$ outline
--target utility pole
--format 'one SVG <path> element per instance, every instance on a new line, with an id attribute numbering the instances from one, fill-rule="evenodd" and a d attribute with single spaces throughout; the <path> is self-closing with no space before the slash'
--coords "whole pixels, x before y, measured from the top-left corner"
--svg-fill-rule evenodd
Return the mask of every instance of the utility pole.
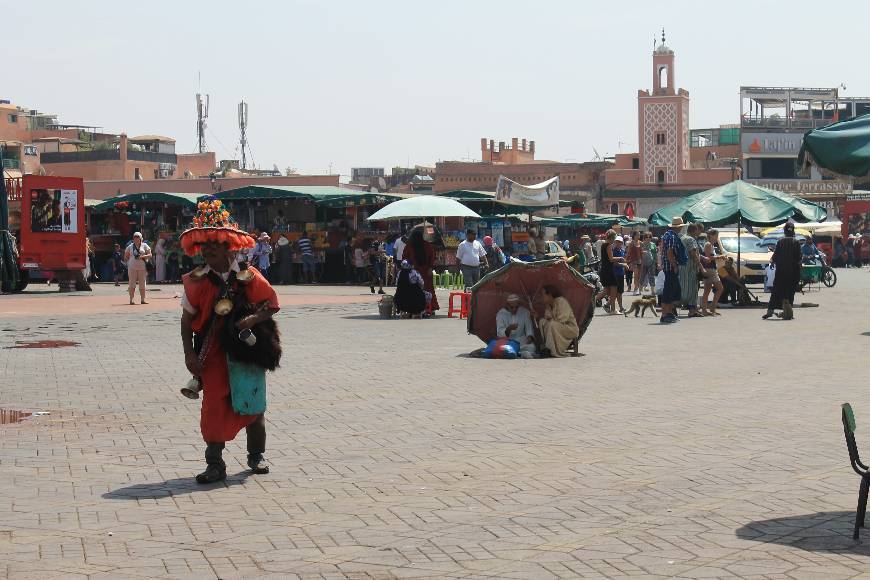
<path id="1" fill-rule="evenodd" d="M 0 231 L 4 231 L 9 229 L 8 220 L 8 202 L 6 184 L 6 175 L 3 166 L 3 154 L 5 143 L 0 143 Z M 17 267 L 17 265 L 12 266 Z"/>
<path id="2" fill-rule="evenodd" d="M 239 103 L 238 110 L 238 120 L 240 131 L 241 164 L 241 169 L 246 169 L 246 150 L 247 144 L 246 133 L 246 129 L 248 121 L 248 106 L 246 102 L 243 101 Z"/>

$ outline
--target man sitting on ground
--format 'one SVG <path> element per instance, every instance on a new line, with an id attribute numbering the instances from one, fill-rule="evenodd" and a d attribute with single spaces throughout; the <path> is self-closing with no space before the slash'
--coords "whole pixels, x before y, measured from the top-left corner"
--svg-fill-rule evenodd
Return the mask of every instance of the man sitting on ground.
<path id="1" fill-rule="evenodd" d="M 511 293 L 507 298 L 505 307 L 499 310 L 496 317 L 497 333 L 498 338 L 506 337 L 520 343 L 520 356 L 527 359 L 534 358 L 536 351 L 533 322 L 529 310 L 520 305 L 520 296 Z"/>

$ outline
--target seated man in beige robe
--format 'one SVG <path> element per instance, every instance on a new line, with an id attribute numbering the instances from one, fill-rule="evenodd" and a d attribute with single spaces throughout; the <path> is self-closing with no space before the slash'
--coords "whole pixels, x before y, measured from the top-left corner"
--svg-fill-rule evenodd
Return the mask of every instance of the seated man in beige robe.
<path id="1" fill-rule="evenodd" d="M 568 350 L 570 345 L 579 335 L 579 327 L 570 304 L 554 286 L 549 285 L 542 287 L 541 298 L 546 307 L 544 316 L 538 322 L 545 349 L 549 351 L 550 356 L 557 357 L 565 357 L 569 355 Z"/>

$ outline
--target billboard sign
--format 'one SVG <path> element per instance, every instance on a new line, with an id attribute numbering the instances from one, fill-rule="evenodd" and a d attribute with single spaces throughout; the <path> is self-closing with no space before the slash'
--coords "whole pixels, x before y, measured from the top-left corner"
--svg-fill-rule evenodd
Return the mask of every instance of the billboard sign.
<path id="1" fill-rule="evenodd" d="M 797 157 L 799 151 L 803 140 L 803 133 L 751 133 L 743 132 L 741 135 L 741 143 L 743 153 L 748 156 L 769 155 L 793 157 Z"/>
<path id="2" fill-rule="evenodd" d="M 498 179 L 496 194 L 496 200 L 505 204 L 512 205 L 538 207 L 550 207 L 558 205 L 560 197 L 559 175 L 535 185 L 523 185 L 513 181 L 502 175 Z"/>

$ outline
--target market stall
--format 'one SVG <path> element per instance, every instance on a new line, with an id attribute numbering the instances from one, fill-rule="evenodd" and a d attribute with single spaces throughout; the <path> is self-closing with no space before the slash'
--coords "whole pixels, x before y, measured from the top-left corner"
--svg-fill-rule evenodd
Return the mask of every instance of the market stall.
<path id="1" fill-rule="evenodd" d="M 528 254 L 529 228 L 537 224 L 545 216 L 532 216 L 536 212 L 558 216 L 560 211 L 570 210 L 572 201 L 560 200 L 557 205 L 542 208 L 536 205 L 523 205 L 503 203 L 498 201 L 496 192 L 472 190 L 454 190 L 436 194 L 458 201 L 482 215 L 479 220 L 467 220 L 441 227 L 445 230 L 445 240 L 450 249 L 450 242 L 456 240 L 452 252 L 465 236 L 465 228 L 476 227 L 480 238 L 487 235 L 493 236 L 493 241 L 508 255 L 520 256 Z M 452 265 L 448 254 L 446 265 Z"/>
<path id="2" fill-rule="evenodd" d="M 357 244 L 367 239 L 384 239 L 390 232 L 367 221 L 368 216 L 387 204 L 405 197 L 398 194 L 385 194 L 331 186 L 265 186 L 253 185 L 220 192 L 215 196 L 227 205 L 242 227 L 256 235 L 261 232 L 269 233 L 274 243 L 282 236 L 295 243 L 305 231 L 312 241 L 317 267 L 317 279 L 324 282 L 345 282 L 348 258 L 345 249 L 350 244 Z M 292 258 L 296 275 L 301 271 L 301 255 L 293 249 Z"/>
<path id="3" fill-rule="evenodd" d="M 165 239 L 170 244 L 183 229 L 192 217 L 200 194 L 172 192 L 144 192 L 122 195 L 108 198 L 92 205 L 88 212 L 88 230 L 90 239 L 95 251 L 96 270 L 104 279 L 110 277 L 108 261 L 116 242 L 125 248 L 134 231 L 141 231 L 147 243 L 153 247 L 160 238 Z M 184 266 L 179 263 L 179 269 Z"/>

